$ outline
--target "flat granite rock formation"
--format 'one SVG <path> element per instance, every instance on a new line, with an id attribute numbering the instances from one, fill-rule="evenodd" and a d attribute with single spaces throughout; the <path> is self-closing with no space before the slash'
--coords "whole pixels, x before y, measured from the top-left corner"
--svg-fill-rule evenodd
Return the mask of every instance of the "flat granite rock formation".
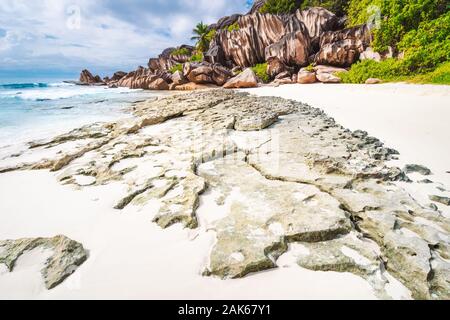
<path id="1" fill-rule="evenodd" d="M 87 253 L 81 244 L 64 236 L 57 236 L 53 238 L 35 238 L 12 240 L 0 241 L 0 264 L 5 264 L 9 271 L 12 272 L 18 259 L 28 251 L 38 248 L 48 249 L 52 251 L 52 254 L 46 262 L 44 267 L 41 271 L 47 289 L 51 289 L 59 285 L 68 277 L 75 272 L 76 269 L 86 261 L 87 257 Z"/>
<path id="2" fill-rule="evenodd" d="M 412 183 L 403 170 L 386 164 L 398 153 L 362 131 L 351 131 L 342 127 L 320 110 L 298 102 L 272 97 L 257 97 L 228 90 L 218 89 L 159 98 L 134 105 L 132 112 L 136 117 L 111 123 L 86 126 L 50 140 L 31 143 L 28 151 L 0 162 L 0 172 L 17 170 L 46 169 L 54 171 L 61 183 L 84 189 L 113 183 L 124 185 L 124 192 L 114 205 L 118 211 L 128 207 L 159 203 L 159 212 L 152 220 L 164 229 L 178 222 L 189 228 L 214 231 L 217 237 L 203 274 L 227 278 L 243 277 L 248 274 L 277 267 L 277 258 L 289 250 L 290 243 L 302 245 L 309 253 L 298 258 L 298 265 L 312 270 L 350 272 L 367 280 L 380 298 L 390 298 L 385 289 L 391 276 L 401 282 L 415 299 L 448 299 L 450 295 L 450 249 L 450 222 L 439 210 L 423 207 L 404 190 L 397 181 Z M 196 214 L 202 198 L 213 195 L 224 216 L 208 213 L 213 219 L 204 226 Z"/>

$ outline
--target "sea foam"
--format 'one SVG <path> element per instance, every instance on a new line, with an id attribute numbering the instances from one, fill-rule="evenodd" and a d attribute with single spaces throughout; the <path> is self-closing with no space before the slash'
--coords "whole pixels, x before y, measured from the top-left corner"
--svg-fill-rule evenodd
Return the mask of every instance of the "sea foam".
<path id="1" fill-rule="evenodd" d="M 110 93 L 126 93 L 138 91 L 126 88 L 118 88 L 112 89 L 105 87 L 91 86 L 80 86 L 64 83 L 25 83 L 21 84 L 12 84 L 0 85 L 0 89 L 7 89 L 5 90 L 0 90 L 0 98 L 7 98 L 36 101 L 46 101 L 51 100 L 66 99 L 74 97 L 89 95 L 96 95 Z"/>

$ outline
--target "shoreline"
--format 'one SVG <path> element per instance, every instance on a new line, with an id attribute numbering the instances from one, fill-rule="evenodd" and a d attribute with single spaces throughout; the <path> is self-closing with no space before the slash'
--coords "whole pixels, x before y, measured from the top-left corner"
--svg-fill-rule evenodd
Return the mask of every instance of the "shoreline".
<path id="1" fill-rule="evenodd" d="M 44 140 L 77 128 L 94 123 L 105 123 L 133 116 L 132 107 L 137 103 L 160 96 L 169 95 L 163 92 L 152 92 L 141 90 L 131 90 L 126 88 L 114 89 L 103 88 L 98 90 L 82 87 L 61 85 L 61 82 L 38 87 L 33 87 L 22 89 L 6 89 L 0 90 L 0 98 L 4 108 L 0 114 L 0 123 L 5 124 L 0 129 L 0 160 L 11 154 L 19 154 L 26 150 L 28 142 L 36 140 Z"/>
<path id="2" fill-rule="evenodd" d="M 6 201 L 0 204 L 0 212 L 14 212 L 14 217 L 0 216 L 0 239 L 9 238 L 53 236 L 63 234 L 83 243 L 90 252 L 88 261 L 61 285 L 51 291 L 45 291 L 41 285 L 38 269 L 33 269 L 26 263 L 13 273 L 6 275 L 0 270 L 0 285 L 4 280 L 6 292 L 0 291 L 0 296 L 43 299 L 90 298 L 114 298 L 161 299 L 165 298 L 248 299 L 374 299 L 375 295 L 367 282 L 356 275 L 344 273 L 309 271 L 295 264 L 295 250 L 290 250 L 278 259 L 279 269 L 256 273 L 239 280 L 224 280 L 202 277 L 201 272 L 214 241 L 211 231 L 207 231 L 208 223 L 206 212 L 220 210 L 214 203 L 215 196 L 208 191 L 200 196 L 200 206 L 197 212 L 200 222 L 200 230 L 182 229 L 180 225 L 163 230 L 150 221 L 156 214 L 153 201 L 143 207 L 132 205 L 122 212 L 112 209 L 118 196 L 123 193 L 124 187 L 119 184 L 110 184 L 94 188 L 61 186 L 55 179 L 60 174 L 43 171 L 18 171 L 0 175 L 0 192 L 6 195 Z M 267 87 L 248 90 L 243 90 L 258 95 L 275 95 L 307 102 L 336 118 L 337 122 L 352 130 L 363 129 L 387 142 L 394 141 L 389 139 L 392 130 L 384 136 L 380 126 L 362 124 L 354 127 L 356 123 L 360 124 L 361 114 L 355 113 L 354 107 L 342 114 L 343 107 L 339 105 L 333 108 L 338 98 L 330 93 L 330 100 L 325 100 L 323 93 L 319 98 L 323 99 L 321 105 L 313 102 L 314 91 L 308 97 L 304 91 L 341 89 L 340 85 L 309 86 L 287 85 L 276 88 Z M 392 280 L 397 287 L 391 292 L 394 298 L 408 298 L 408 293 Z M 409 162 L 403 154 L 405 145 L 387 143 L 388 147 L 399 148 L 401 161 Z M 23 276 L 31 281 L 31 286 L 17 287 L 13 285 Z M 371 101 L 371 107 L 384 100 L 379 95 L 377 100 Z M 348 101 L 353 102 L 358 100 L 346 93 Z M 430 170 L 436 171 L 436 162 L 431 162 Z M 44 203 L 54 198 L 59 199 L 51 205 Z M 124 289 L 133 287 L 133 293 L 126 293 Z M 150 133 L 158 127 L 162 130 L 167 127 L 158 124 Z M 29 201 L 18 201 L 25 196 Z M 429 192 L 422 189 L 416 192 Z M 385 109 L 377 111 L 387 113 Z M 291 279 L 298 279 L 298 284 Z M 413 112 L 421 109 L 416 107 Z"/>

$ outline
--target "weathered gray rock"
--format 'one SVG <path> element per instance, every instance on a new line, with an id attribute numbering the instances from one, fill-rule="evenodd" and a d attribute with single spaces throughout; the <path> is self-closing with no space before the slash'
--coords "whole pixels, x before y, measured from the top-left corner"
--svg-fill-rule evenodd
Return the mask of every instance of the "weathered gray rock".
<path id="1" fill-rule="evenodd" d="M 368 78 L 365 82 L 365 84 L 369 84 L 369 85 L 373 84 L 377 84 L 382 83 L 382 80 L 378 78 Z"/>
<path id="2" fill-rule="evenodd" d="M 102 84 L 104 83 L 100 76 L 93 76 L 90 71 L 86 70 L 83 70 L 80 75 L 79 83 L 84 84 L 91 85 L 96 84 Z"/>
<path id="3" fill-rule="evenodd" d="M 317 82 L 316 74 L 314 72 L 310 72 L 305 70 L 300 70 L 300 71 L 297 76 L 297 83 L 302 84 L 309 84 Z"/>
<path id="4" fill-rule="evenodd" d="M 347 67 L 352 65 L 359 57 L 359 45 L 356 41 L 349 39 L 340 41 L 337 42 L 329 43 L 322 45 L 320 50 L 318 54 L 316 55 L 315 62 L 319 64 L 326 64 L 338 66 L 342 66 Z"/>
<path id="5" fill-rule="evenodd" d="M 50 249 L 53 252 L 51 256 L 46 262 L 44 267 L 41 272 L 47 289 L 51 289 L 57 286 L 61 283 L 68 277 L 75 272 L 78 267 L 86 261 L 87 257 L 87 253 L 81 244 L 70 239 L 64 236 L 57 236 L 53 238 L 38 238 L 0 241 L 0 264 L 5 264 L 10 272 L 13 272 L 17 261 L 25 252 L 38 248 Z"/>
<path id="6" fill-rule="evenodd" d="M 275 56 L 273 57 L 269 57 L 267 61 L 268 64 L 267 69 L 267 73 L 271 78 L 275 78 L 278 75 L 286 71 L 287 69 L 286 65 L 277 57 Z"/>
<path id="7" fill-rule="evenodd" d="M 49 169 L 56 171 L 58 180 L 64 184 L 93 188 L 113 183 L 123 186 L 123 194 L 117 197 L 115 204 L 118 211 L 127 207 L 150 205 L 158 210 L 153 220 L 164 228 L 180 222 L 184 227 L 216 231 L 216 239 L 205 274 L 227 277 L 240 277 L 252 272 L 275 268 L 277 258 L 288 249 L 288 244 L 297 243 L 314 249 L 309 256 L 300 258 L 298 263 L 311 269 L 351 272 L 367 280 L 384 299 L 386 270 L 410 290 L 413 298 L 442 299 L 448 297 L 448 265 L 450 242 L 450 222 L 439 211 L 420 205 L 395 181 L 410 181 L 403 170 L 387 165 L 398 153 L 364 131 L 348 131 L 322 111 L 294 101 L 271 97 L 258 97 L 229 90 L 218 89 L 160 98 L 133 105 L 134 117 L 107 124 L 92 125 L 52 139 L 33 143 L 33 148 L 14 158 L 8 170 Z M 196 208 L 203 201 L 216 201 L 218 214 L 210 215 Z M 336 68 L 317 66 L 316 73 L 334 72 Z M 38 160 L 28 163 L 23 161 L 35 154 Z"/>
<path id="8" fill-rule="evenodd" d="M 200 84 L 209 83 L 213 83 L 213 82 L 212 76 L 213 70 L 210 66 L 204 65 L 199 65 L 199 66 L 195 68 L 190 72 L 187 75 L 188 81 Z"/>
<path id="9" fill-rule="evenodd" d="M 206 179 L 210 185 L 220 192 L 224 192 L 226 197 L 233 188 L 239 188 L 239 200 L 232 201 L 230 211 L 227 217 L 219 222 L 215 228 L 217 233 L 217 242 L 212 252 L 207 273 L 219 276 L 223 278 L 233 278 L 245 276 L 246 274 L 275 267 L 274 261 L 280 255 L 287 250 L 286 241 L 319 241 L 333 238 L 338 235 L 348 233 L 351 228 L 350 221 L 339 207 L 339 203 L 325 193 L 311 186 L 268 180 L 257 171 L 239 158 L 244 158 L 245 154 L 227 159 L 219 160 L 198 168 L 200 175 Z M 313 198 L 324 206 L 324 211 L 317 211 L 309 199 Z M 252 201 L 257 191 L 259 201 Z M 276 196 L 284 193 L 283 197 Z"/>
<path id="10" fill-rule="evenodd" d="M 290 78 L 291 78 L 291 73 L 287 71 L 285 71 L 279 74 L 275 77 L 275 80 Z"/>
<path id="11" fill-rule="evenodd" d="M 331 31 L 337 30 L 341 27 L 340 22 L 337 16 L 333 13 L 323 8 L 319 7 L 315 7 L 304 10 L 299 10 L 296 12 L 296 16 L 305 26 L 311 39 L 311 43 L 313 51 L 317 52 L 319 48 L 320 37 L 326 32 Z"/>
<path id="12" fill-rule="evenodd" d="M 322 8 L 313 8 L 282 16 L 269 14 L 261 14 L 257 11 L 250 14 L 239 17 L 236 22 L 239 26 L 239 30 L 231 31 L 224 29 L 218 31 L 207 55 L 213 57 L 209 62 L 218 62 L 224 65 L 232 64 L 244 67 L 250 67 L 274 57 L 280 58 L 281 62 L 289 66 L 307 65 L 309 56 L 314 50 L 314 46 L 318 50 L 319 37 L 326 31 L 335 30 L 338 19 L 330 12 Z"/>
<path id="13" fill-rule="evenodd" d="M 158 216 L 153 221 L 163 228 L 167 228 L 176 223 L 181 223 L 187 227 L 192 228 L 198 227 L 197 219 L 195 213 L 199 205 L 199 195 L 205 191 L 206 187 L 205 181 L 192 173 L 190 173 L 179 182 L 175 182 L 172 188 L 176 188 L 177 184 L 183 191 L 183 193 L 174 197 L 163 198 L 162 207 Z M 175 206 L 177 209 L 173 210 Z"/>
<path id="14" fill-rule="evenodd" d="M 431 170 L 428 168 L 422 165 L 412 164 L 407 164 L 403 170 L 408 174 L 409 173 L 419 173 L 422 175 L 427 176 L 432 174 Z"/>
<path id="15" fill-rule="evenodd" d="M 257 87 L 258 85 L 258 79 L 256 75 L 253 71 L 252 69 L 248 68 L 241 73 L 224 84 L 223 87 L 228 89 L 233 88 L 250 88 Z"/>
<path id="16" fill-rule="evenodd" d="M 333 74 L 329 73 L 317 73 L 316 76 L 317 80 L 323 83 L 339 83 L 343 80 L 337 76 Z"/>
<path id="17" fill-rule="evenodd" d="M 370 47 L 367 47 L 360 55 L 360 60 L 373 60 L 379 62 L 383 59 L 382 58 L 381 56 L 378 52 L 372 51 L 374 50 Z"/>
<path id="18" fill-rule="evenodd" d="M 439 196 L 435 195 L 432 195 L 428 198 L 430 198 L 430 200 L 438 203 L 443 204 L 447 206 L 450 206 L 450 198 L 448 197 Z"/>
<path id="19" fill-rule="evenodd" d="M 214 85 L 200 84 L 195 83 L 191 82 L 188 82 L 188 83 L 180 85 L 175 86 L 175 90 L 184 91 L 190 91 L 203 90 L 210 89 L 215 87 Z"/>
<path id="20" fill-rule="evenodd" d="M 148 85 L 148 89 L 151 90 L 169 90 L 169 86 L 167 82 L 165 80 L 161 79 L 156 79 L 156 80 L 152 82 Z"/>
<path id="21" fill-rule="evenodd" d="M 376 244 L 367 239 L 361 238 L 355 233 L 351 233 L 340 238 L 328 241 L 315 243 L 300 243 L 306 250 L 298 256 L 297 262 L 301 267 L 316 271 L 350 272 L 360 276 L 369 281 L 380 298 L 387 298 L 387 294 L 385 290 L 385 286 L 387 282 L 382 276 L 382 263 L 378 248 Z"/>
<path id="22" fill-rule="evenodd" d="M 177 85 L 181 85 L 187 83 L 188 81 L 184 76 L 182 72 L 180 71 L 176 71 L 172 76 L 172 80 L 173 84 L 177 86 Z"/>
<path id="23" fill-rule="evenodd" d="M 395 231 L 391 231 L 384 236 L 385 249 L 383 251 L 383 255 L 386 262 L 387 270 L 400 279 L 412 292 L 414 299 L 430 299 L 431 297 L 428 282 L 429 275 L 431 271 L 430 261 L 431 257 L 431 252 L 427 242 L 419 238 L 414 237 L 402 236 L 401 232 Z"/>
<path id="24" fill-rule="evenodd" d="M 278 119 L 278 115 L 274 113 L 267 113 L 265 114 L 261 114 L 249 117 L 248 114 L 245 118 L 237 118 L 234 126 L 235 130 L 242 131 L 252 131 L 261 130 L 266 128 L 275 123 Z"/>
<path id="25" fill-rule="evenodd" d="M 182 64 L 189 61 L 195 49 L 194 47 L 187 45 L 183 45 L 176 48 L 168 48 L 163 51 L 157 58 L 151 58 L 148 63 L 148 68 L 152 73 L 156 73 L 162 71 L 168 71 L 174 66 L 178 64 Z M 186 54 L 173 54 L 179 51 L 182 50 L 186 52 Z"/>
<path id="26" fill-rule="evenodd" d="M 346 69 L 325 65 L 319 65 L 315 67 L 314 68 L 314 69 L 316 73 L 316 77 L 318 81 L 325 83 L 340 83 L 341 79 L 337 76 L 338 73 L 343 72 L 347 72 L 347 70 Z"/>
<path id="27" fill-rule="evenodd" d="M 332 32 L 327 32 L 322 35 L 320 39 L 320 49 L 315 58 L 315 62 L 318 64 L 323 64 L 343 67 L 347 67 L 359 60 L 360 54 L 366 50 L 370 43 L 370 32 L 366 25 Z"/>
<path id="28" fill-rule="evenodd" d="M 151 83 L 159 78 L 157 75 L 152 74 L 150 70 L 140 66 L 137 70 L 129 73 L 118 81 L 117 84 L 120 87 L 127 87 L 133 89 L 147 89 Z"/>
<path id="29" fill-rule="evenodd" d="M 118 81 L 127 75 L 127 73 L 122 71 L 117 71 L 117 73 L 116 71 L 112 77 L 111 77 L 110 81 Z"/>
<path id="30" fill-rule="evenodd" d="M 186 63 L 183 68 L 183 75 L 191 82 L 198 84 L 215 84 L 221 86 L 227 82 L 232 76 L 231 71 L 224 67 L 218 64 L 210 64 L 205 62 L 203 63 Z"/>
<path id="31" fill-rule="evenodd" d="M 311 48 L 310 40 L 307 29 L 301 23 L 298 31 L 289 33 L 283 36 L 280 40 L 275 43 L 268 46 L 265 50 L 265 54 L 266 60 L 275 57 L 279 59 L 283 64 L 291 66 L 304 66 L 308 65 L 308 59 L 310 54 Z"/>
<path id="32" fill-rule="evenodd" d="M 225 84 L 229 79 L 233 77 L 233 76 L 232 72 L 228 69 L 224 67 L 219 64 L 213 64 L 212 68 L 213 68 L 212 80 L 216 85 L 221 86 Z"/>
<path id="33" fill-rule="evenodd" d="M 430 277 L 429 281 L 431 288 L 432 294 L 432 298 L 436 299 L 449 300 L 450 298 L 450 292 L 448 289 L 448 285 L 450 277 L 450 263 L 446 260 L 442 259 L 438 254 L 433 253 L 431 261 L 431 266 L 433 271 Z"/>

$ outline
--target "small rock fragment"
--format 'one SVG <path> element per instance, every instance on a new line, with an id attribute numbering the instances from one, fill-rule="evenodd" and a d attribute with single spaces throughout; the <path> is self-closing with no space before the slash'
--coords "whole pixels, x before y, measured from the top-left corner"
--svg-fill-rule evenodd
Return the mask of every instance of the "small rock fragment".
<path id="1" fill-rule="evenodd" d="M 52 289 L 61 283 L 68 277 L 75 272 L 76 269 L 86 261 L 87 257 L 87 253 L 81 244 L 64 236 L 60 235 L 53 238 L 28 238 L 24 239 L 0 241 L 0 264 L 5 264 L 10 272 L 13 272 L 17 260 L 26 252 L 34 249 L 40 247 L 53 250 L 53 254 L 46 262 L 44 267 L 41 271 L 47 289 Z"/>
<path id="2" fill-rule="evenodd" d="M 410 173 L 419 173 L 423 175 L 427 176 L 432 174 L 431 170 L 424 166 L 420 165 L 413 164 L 409 164 L 405 166 L 404 170 L 407 174 Z"/>
<path id="3" fill-rule="evenodd" d="M 373 84 L 378 84 L 382 83 L 382 80 L 377 78 L 370 78 L 366 80 L 365 83 L 366 84 L 370 85 Z"/>
<path id="4" fill-rule="evenodd" d="M 430 200 L 435 202 L 443 204 L 447 206 L 450 206 L 450 198 L 448 197 L 439 196 L 435 195 L 432 195 L 428 198 L 430 198 Z"/>

